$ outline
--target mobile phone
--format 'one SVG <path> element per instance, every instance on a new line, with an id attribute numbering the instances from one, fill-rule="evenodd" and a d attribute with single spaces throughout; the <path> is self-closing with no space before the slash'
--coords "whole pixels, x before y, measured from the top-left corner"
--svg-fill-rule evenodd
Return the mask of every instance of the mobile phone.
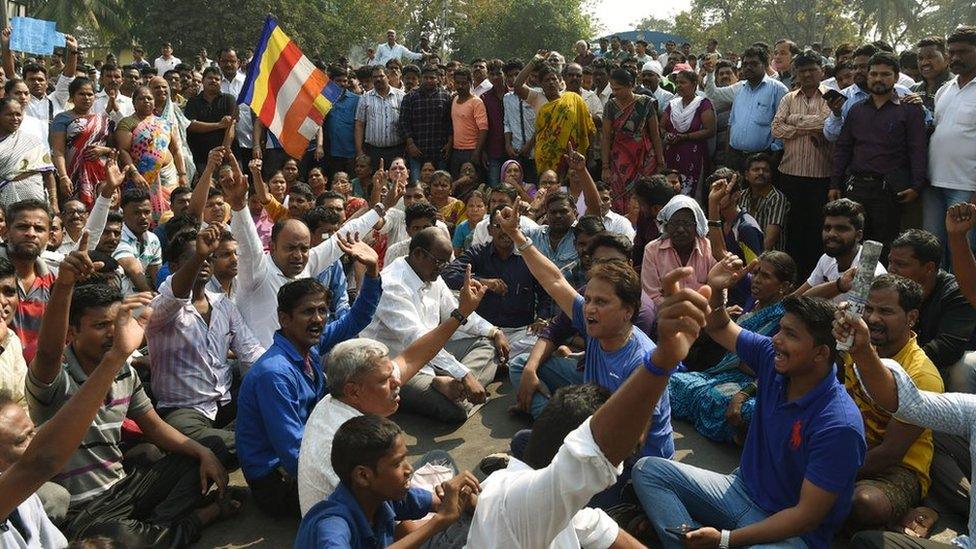
<path id="1" fill-rule="evenodd" d="M 683 538 L 690 532 L 694 530 L 694 527 L 685 524 L 677 527 L 665 527 L 665 531 L 679 538 Z"/>
<path id="2" fill-rule="evenodd" d="M 839 97 L 843 97 L 843 94 L 836 90 L 831 87 L 824 95 L 824 99 L 828 101 L 832 101 Z"/>

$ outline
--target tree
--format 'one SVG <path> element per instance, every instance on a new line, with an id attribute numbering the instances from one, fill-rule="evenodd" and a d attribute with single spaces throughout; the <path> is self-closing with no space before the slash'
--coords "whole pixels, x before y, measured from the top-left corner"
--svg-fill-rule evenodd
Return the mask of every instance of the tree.
<path id="1" fill-rule="evenodd" d="M 650 15 L 637 21 L 633 25 L 634 28 L 640 30 L 648 30 L 669 33 L 673 33 L 675 26 L 674 18 L 660 18 Z"/>
<path id="2" fill-rule="evenodd" d="M 32 0 L 28 6 L 28 13 L 38 18 L 55 21 L 58 28 L 63 32 L 71 34 L 77 33 L 81 29 L 92 32 L 106 38 L 128 33 L 128 6 L 123 6 L 122 0 Z"/>

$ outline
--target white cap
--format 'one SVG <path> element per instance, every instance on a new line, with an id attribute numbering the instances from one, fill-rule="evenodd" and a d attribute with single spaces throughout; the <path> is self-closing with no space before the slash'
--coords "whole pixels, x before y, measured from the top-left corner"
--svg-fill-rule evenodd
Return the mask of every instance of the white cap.
<path id="1" fill-rule="evenodd" d="M 642 68 L 642 72 L 653 72 L 662 77 L 663 72 L 663 68 L 659 62 L 655 60 L 652 60 L 645 63 Z"/>

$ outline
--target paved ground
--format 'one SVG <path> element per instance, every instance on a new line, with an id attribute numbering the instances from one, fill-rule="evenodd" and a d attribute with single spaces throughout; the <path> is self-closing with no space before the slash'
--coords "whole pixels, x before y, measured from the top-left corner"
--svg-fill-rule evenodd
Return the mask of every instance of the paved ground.
<path id="1" fill-rule="evenodd" d="M 460 427 L 450 427 L 415 415 L 399 414 L 393 418 L 403 427 L 408 436 L 408 444 L 411 455 L 417 457 L 434 448 L 449 451 L 461 468 L 473 470 L 482 457 L 491 453 L 507 451 L 510 438 L 519 430 L 529 425 L 524 420 L 510 415 L 506 410 L 515 402 L 512 386 L 506 382 L 490 385 L 492 398 L 480 411 Z M 274 521 L 257 510 L 252 500 L 240 518 L 215 525 L 207 530 L 197 547 L 232 548 L 291 548 L 298 525 L 287 521 Z M 674 421 L 677 460 L 717 471 L 730 472 L 738 465 L 739 453 L 734 446 L 713 443 L 699 435 L 689 424 L 681 421 Z M 935 530 L 941 534 L 935 538 L 946 542 L 952 538 L 952 531 L 941 524 Z M 239 471 L 231 476 L 232 485 L 245 486 L 244 479 Z M 845 546 L 837 542 L 836 547 Z"/>

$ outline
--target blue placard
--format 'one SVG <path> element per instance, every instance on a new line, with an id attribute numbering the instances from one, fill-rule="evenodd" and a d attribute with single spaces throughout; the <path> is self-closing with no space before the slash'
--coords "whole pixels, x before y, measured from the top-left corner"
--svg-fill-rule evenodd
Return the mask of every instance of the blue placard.
<path id="1" fill-rule="evenodd" d="M 56 22 L 24 17 L 13 17 L 11 21 L 12 30 L 10 44 L 10 50 L 17 51 L 38 55 L 51 55 L 55 47 L 63 47 L 65 43 L 65 34 L 56 31 Z"/>

